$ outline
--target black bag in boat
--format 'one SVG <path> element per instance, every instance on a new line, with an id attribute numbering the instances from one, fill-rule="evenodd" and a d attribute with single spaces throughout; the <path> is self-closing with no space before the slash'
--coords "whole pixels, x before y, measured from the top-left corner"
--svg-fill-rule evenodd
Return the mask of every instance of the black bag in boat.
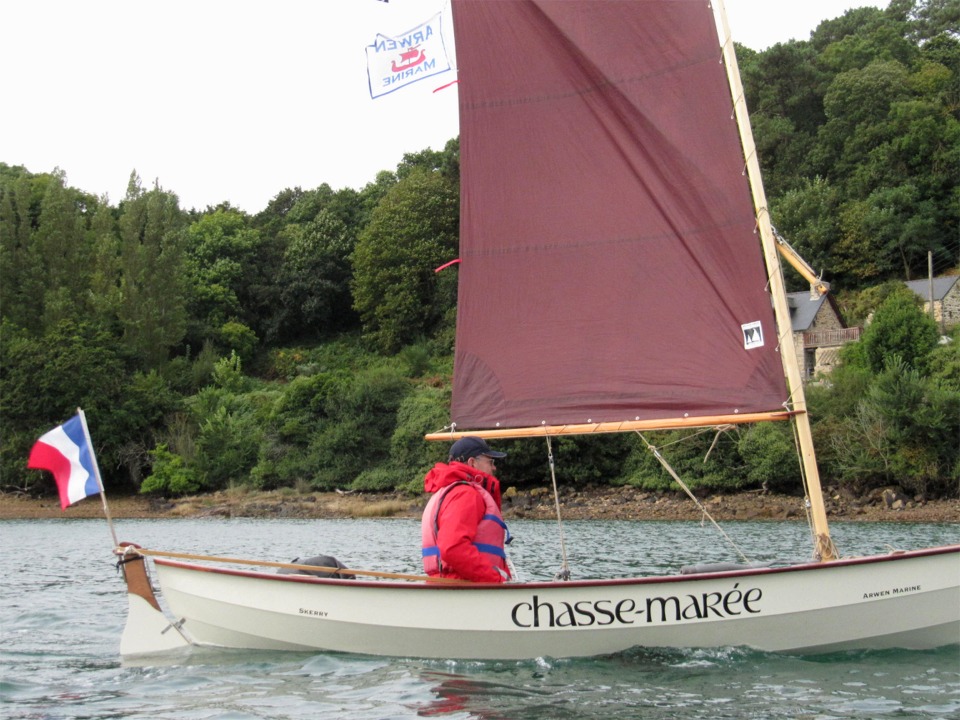
<path id="1" fill-rule="evenodd" d="M 331 556 L 321 555 L 311 557 L 304 559 L 296 558 L 289 562 L 292 564 L 318 566 L 318 567 L 344 569 L 347 567 Z M 277 574 L 302 574 L 325 578 L 342 579 L 356 579 L 355 575 L 349 573 L 331 572 L 324 570 L 313 571 L 304 569 L 284 568 L 279 568 Z"/>

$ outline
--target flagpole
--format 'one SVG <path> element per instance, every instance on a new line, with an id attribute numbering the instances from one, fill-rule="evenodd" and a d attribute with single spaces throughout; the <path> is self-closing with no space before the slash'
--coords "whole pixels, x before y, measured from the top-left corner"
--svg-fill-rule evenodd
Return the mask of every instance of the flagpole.
<path id="1" fill-rule="evenodd" d="M 110 513 L 100 472 L 93 445 L 83 410 L 78 407 L 77 409 L 81 422 L 86 442 L 90 450 L 91 459 L 103 506 L 104 511 L 113 540 L 115 549 L 119 544 Z"/>

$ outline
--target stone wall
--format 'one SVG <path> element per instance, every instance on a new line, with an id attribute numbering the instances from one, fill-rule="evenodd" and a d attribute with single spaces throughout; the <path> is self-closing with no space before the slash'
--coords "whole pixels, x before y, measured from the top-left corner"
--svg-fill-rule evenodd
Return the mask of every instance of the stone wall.
<path id="1" fill-rule="evenodd" d="M 819 309 L 809 330 L 826 330 L 841 329 L 844 327 L 840 318 L 829 301 L 823 303 Z"/>
<path id="2" fill-rule="evenodd" d="M 794 333 L 794 346 L 801 368 L 802 376 L 807 380 L 812 380 L 817 374 L 828 374 L 839 361 L 839 349 L 843 341 L 838 344 L 808 346 L 805 337 L 812 333 L 845 329 L 841 319 L 831 303 L 823 302 L 806 333 Z"/>
<path id="3" fill-rule="evenodd" d="M 949 330 L 960 323 L 960 281 L 957 281 L 941 301 L 934 303 L 935 319 L 942 329 Z M 928 310 L 929 303 L 925 303 L 925 310 Z"/>

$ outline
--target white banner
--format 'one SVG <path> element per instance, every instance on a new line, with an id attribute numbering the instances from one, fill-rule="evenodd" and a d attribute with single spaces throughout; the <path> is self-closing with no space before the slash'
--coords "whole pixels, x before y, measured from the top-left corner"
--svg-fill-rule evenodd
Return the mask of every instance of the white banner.
<path id="1" fill-rule="evenodd" d="M 441 30 L 441 15 L 439 13 L 428 21 L 402 34 L 392 37 L 377 34 L 374 43 L 366 47 L 368 76 L 371 98 L 377 98 L 395 91 L 413 83 L 452 69 L 447 57 Z"/>

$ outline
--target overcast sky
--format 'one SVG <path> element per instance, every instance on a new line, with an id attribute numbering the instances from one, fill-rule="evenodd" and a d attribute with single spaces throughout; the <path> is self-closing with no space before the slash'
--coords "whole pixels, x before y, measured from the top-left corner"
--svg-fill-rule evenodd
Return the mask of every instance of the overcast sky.
<path id="1" fill-rule="evenodd" d="M 457 134 L 457 86 L 437 89 L 456 78 L 451 71 L 376 99 L 370 98 L 365 49 L 379 35 L 396 36 L 442 13 L 445 34 L 451 35 L 448 0 L 47 0 L 12 0 L 0 3 L 0 65 L 4 72 L 0 118 L 0 162 L 23 166 L 35 173 L 64 169 L 69 185 L 120 202 L 131 171 L 136 170 L 147 188 L 155 182 L 178 194 L 182 207 L 200 209 L 225 201 L 254 214 L 287 187 L 314 188 L 325 182 L 334 188 L 361 188 L 381 170 L 394 170 L 405 152 L 439 148 Z M 725 0 L 733 39 L 757 51 L 791 39 L 805 40 L 822 20 L 839 17 L 849 8 L 863 6 L 886 7 L 886 0 Z"/>

